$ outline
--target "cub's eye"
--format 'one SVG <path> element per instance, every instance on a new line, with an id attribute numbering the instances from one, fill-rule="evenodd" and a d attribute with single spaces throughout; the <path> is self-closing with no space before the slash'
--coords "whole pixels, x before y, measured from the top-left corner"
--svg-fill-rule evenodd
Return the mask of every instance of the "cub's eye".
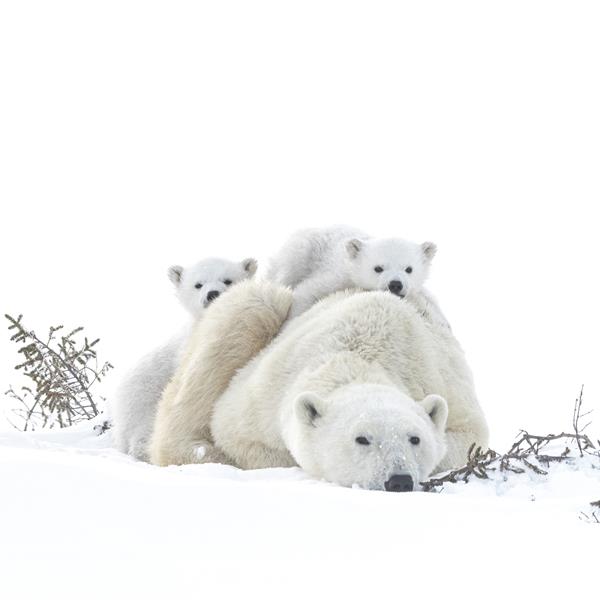
<path id="1" fill-rule="evenodd" d="M 195 286 L 196 289 L 201 289 L 203 285 L 202 283 L 196 283 Z"/>
<path id="2" fill-rule="evenodd" d="M 357 444 L 364 445 L 370 445 L 370 441 L 365 437 L 364 436 L 360 436 L 355 439 L 355 440 Z"/>
<path id="3" fill-rule="evenodd" d="M 224 284 L 228 286 L 232 284 L 232 281 L 229 279 L 227 279 L 223 281 Z"/>
<path id="4" fill-rule="evenodd" d="M 409 440 L 411 444 L 416 445 L 418 445 L 420 442 L 420 438 L 417 436 L 411 436 Z"/>
<path id="5" fill-rule="evenodd" d="M 412 274 L 413 268 L 409 266 L 405 270 L 405 272 L 410 274 L 411 272 Z"/>
<path id="6" fill-rule="evenodd" d="M 377 266 L 373 268 L 376 273 L 380 273 L 384 271 L 383 267 L 380 266 Z"/>

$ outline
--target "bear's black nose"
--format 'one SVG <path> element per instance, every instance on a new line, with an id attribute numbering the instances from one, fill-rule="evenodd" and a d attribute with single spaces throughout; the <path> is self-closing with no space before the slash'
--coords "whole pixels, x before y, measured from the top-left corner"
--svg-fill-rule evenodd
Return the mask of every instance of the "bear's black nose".
<path id="1" fill-rule="evenodd" d="M 395 280 L 391 280 L 388 286 L 389 291 L 396 295 L 400 295 L 401 292 L 403 288 L 403 284 L 401 281 Z"/>
<path id="2" fill-rule="evenodd" d="M 413 490 L 414 486 L 413 480 L 411 476 L 407 474 L 402 474 L 398 475 L 393 475 L 389 480 L 385 482 L 385 490 L 393 492 L 409 492 Z"/>
<path id="3" fill-rule="evenodd" d="M 220 294 L 220 292 L 215 290 L 211 290 L 213 291 L 208 292 L 207 297 L 207 301 L 210 302 L 217 298 Z"/>

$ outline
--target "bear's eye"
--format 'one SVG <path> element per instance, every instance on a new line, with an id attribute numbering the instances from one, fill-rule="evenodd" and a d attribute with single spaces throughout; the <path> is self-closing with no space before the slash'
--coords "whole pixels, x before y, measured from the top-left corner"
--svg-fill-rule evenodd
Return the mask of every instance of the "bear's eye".
<path id="1" fill-rule="evenodd" d="M 409 440 L 411 444 L 416 445 L 418 445 L 420 442 L 420 438 L 417 436 L 411 436 Z"/>
<path id="2" fill-rule="evenodd" d="M 196 289 L 201 289 L 203 285 L 202 283 L 196 283 L 195 286 Z"/>
<path id="3" fill-rule="evenodd" d="M 232 281 L 229 279 L 227 279 L 223 281 L 224 284 L 228 286 L 232 284 Z"/>
<path id="4" fill-rule="evenodd" d="M 357 444 L 364 445 L 370 445 L 370 441 L 365 437 L 364 436 L 360 436 L 355 439 L 355 440 Z"/>
<path id="5" fill-rule="evenodd" d="M 382 273 L 384 269 L 380 266 L 376 266 L 375 268 L 374 266 L 374 271 L 377 273 Z"/>
<path id="6" fill-rule="evenodd" d="M 413 269 L 413 268 L 409 266 L 405 270 L 405 272 L 409 274 L 412 273 Z"/>

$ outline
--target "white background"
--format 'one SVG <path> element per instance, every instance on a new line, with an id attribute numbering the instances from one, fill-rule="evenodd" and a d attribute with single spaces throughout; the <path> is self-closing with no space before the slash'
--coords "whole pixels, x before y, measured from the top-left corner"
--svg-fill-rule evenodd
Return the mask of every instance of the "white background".
<path id="1" fill-rule="evenodd" d="M 85 325 L 90 335 L 101 336 L 101 355 L 116 364 L 108 389 L 137 357 L 170 334 L 183 317 L 164 272 L 171 263 L 187 264 L 207 255 L 255 256 L 263 263 L 292 230 L 301 226 L 348 223 L 376 235 L 435 241 L 439 247 L 430 284 L 466 350 L 491 427 L 493 445 L 504 447 L 521 427 L 541 432 L 569 427 L 572 400 L 585 382 L 588 407 L 600 406 L 597 207 L 600 189 L 600 23 L 597 2 L 311 2 L 109 2 L 20 2 L 0 3 L 0 199 L 2 210 L 0 309 L 24 316 L 39 333 L 50 324 Z M 15 381 L 13 348 L 5 334 L 0 344 L 1 391 Z"/>

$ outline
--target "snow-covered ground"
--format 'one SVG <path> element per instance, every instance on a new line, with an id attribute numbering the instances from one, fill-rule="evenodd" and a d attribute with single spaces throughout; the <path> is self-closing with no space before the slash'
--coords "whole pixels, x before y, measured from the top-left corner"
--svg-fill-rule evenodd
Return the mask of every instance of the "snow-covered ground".
<path id="1" fill-rule="evenodd" d="M 289 598 L 356 597 L 421 595 L 425 597 L 539 597 L 566 597 L 598 590 L 598 546 L 600 526 L 580 520 L 580 511 L 590 512 L 589 502 L 600 497 L 600 461 L 553 466 L 549 476 L 513 475 L 505 480 L 449 485 L 440 493 L 395 494 L 344 488 L 310 479 L 299 469 L 273 469 L 244 472 L 222 464 L 160 468 L 136 462 L 111 448 L 110 432 L 98 437 L 87 422 L 69 430 L 28 434 L 13 432 L 0 434 L 0 538 L 0 595 L 4 598 L 170 598 L 231 597 Z"/>
<path id="2" fill-rule="evenodd" d="M 170 264 L 190 264 L 205 256 L 257 257 L 261 268 L 294 228 L 342 223 L 359 226 L 374 236 L 399 236 L 439 244 L 429 285 L 448 317 L 473 369 L 480 401 L 490 423 L 492 447 L 504 451 L 520 427 L 539 433 L 567 429 L 574 397 L 584 383 L 586 409 L 594 409 L 595 439 L 600 425 L 598 229 L 600 107 L 600 3 L 538 0 L 396 2 L 237 0 L 218 2 L 131 0 L 22 0 L 0 3 L 0 194 L 3 229 L 0 239 L 1 308 L 40 333 L 50 325 L 85 326 L 88 336 L 101 338 L 99 357 L 115 364 L 101 393 L 108 398 L 129 365 L 178 330 L 182 313 L 165 274 Z M 443 493 L 390 494 L 342 488 L 308 479 L 299 469 L 246 472 L 214 465 L 161 469 L 138 463 L 110 449 L 110 436 L 94 437 L 87 424 L 70 431 L 19 435 L 0 415 L 0 599 L 101 598 L 239 598 L 458 597 L 517 599 L 597 597 L 600 527 L 578 519 L 600 495 L 598 469 L 558 465 L 548 478 L 526 475 L 447 487 Z M 14 343 L 0 340 L 0 393 L 18 383 Z"/>

